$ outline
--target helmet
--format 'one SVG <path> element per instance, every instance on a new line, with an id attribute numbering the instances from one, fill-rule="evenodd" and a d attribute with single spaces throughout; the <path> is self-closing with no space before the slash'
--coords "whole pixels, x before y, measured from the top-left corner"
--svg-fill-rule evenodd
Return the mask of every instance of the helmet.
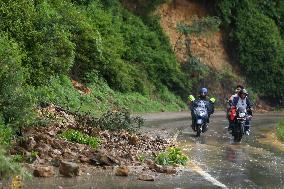
<path id="1" fill-rule="evenodd" d="M 199 95 L 202 96 L 206 96 L 208 92 L 207 88 L 201 88 L 199 92 Z"/>
<path id="2" fill-rule="evenodd" d="M 238 92 L 239 95 L 243 95 L 242 94 L 248 95 L 248 93 L 246 89 L 242 89 Z"/>

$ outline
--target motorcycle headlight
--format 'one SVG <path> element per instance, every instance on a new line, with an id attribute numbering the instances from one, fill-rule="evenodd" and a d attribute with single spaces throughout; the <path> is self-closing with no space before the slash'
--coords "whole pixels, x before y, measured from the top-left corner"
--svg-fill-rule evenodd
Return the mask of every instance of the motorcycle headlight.
<path id="1" fill-rule="evenodd" d="M 239 117 L 245 117 L 246 114 L 244 112 L 240 112 L 242 113 L 239 113 Z"/>

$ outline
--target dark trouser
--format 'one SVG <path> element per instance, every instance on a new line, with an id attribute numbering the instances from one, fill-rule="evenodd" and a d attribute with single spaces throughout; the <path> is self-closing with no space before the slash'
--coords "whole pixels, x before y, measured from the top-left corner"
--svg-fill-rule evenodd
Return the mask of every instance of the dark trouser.
<path id="1" fill-rule="evenodd" d="M 249 131 L 250 129 L 250 125 L 249 120 L 246 120 L 245 125 L 245 129 L 244 127 L 245 131 Z"/>

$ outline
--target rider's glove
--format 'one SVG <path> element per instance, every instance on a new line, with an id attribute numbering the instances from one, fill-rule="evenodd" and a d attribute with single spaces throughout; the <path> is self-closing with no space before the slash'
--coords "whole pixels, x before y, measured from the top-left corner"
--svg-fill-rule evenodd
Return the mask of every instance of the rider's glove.
<path id="1" fill-rule="evenodd" d="M 211 99 L 210 97 L 210 102 L 215 103 L 216 99 L 212 97 Z"/>
<path id="2" fill-rule="evenodd" d="M 192 102 L 195 100 L 194 96 L 193 95 L 189 95 L 188 100 Z"/>

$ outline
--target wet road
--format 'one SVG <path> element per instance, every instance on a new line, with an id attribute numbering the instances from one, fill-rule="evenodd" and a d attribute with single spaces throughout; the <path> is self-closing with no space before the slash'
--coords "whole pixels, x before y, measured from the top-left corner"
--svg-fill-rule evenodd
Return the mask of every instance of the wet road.
<path id="1" fill-rule="evenodd" d="M 177 138 L 181 143 L 185 152 L 189 155 L 190 159 L 207 173 L 217 180 L 225 185 L 229 188 L 284 188 L 284 153 L 279 146 L 270 144 L 269 142 L 270 138 L 265 135 L 275 128 L 279 120 L 284 118 L 283 114 L 259 114 L 254 116 L 251 129 L 252 131 L 250 136 L 245 136 L 241 143 L 234 143 L 232 136 L 227 133 L 227 121 L 221 113 L 216 116 L 212 117 L 209 130 L 199 138 L 194 137 L 194 133 L 192 131 L 187 125 L 189 120 L 177 120 L 173 122 L 156 122 L 157 127 L 169 128 L 170 125 L 180 127 L 182 131 Z M 266 144 L 260 142 L 265 138 Z M 151 124 L 153 128 L 155 124 Z"/>
<path id="2" fill-rule="evenodd" d="M 232 137 L 228 133 L 226 128 L 227 122 L 223 112 L 218 112 L 211 118 L 209 130 L 199 138 L 195 137 L 193 131 L 189 128 L 190 122 L 189 112 L 181 112 L 179 113 L 165 113 L 144 115 L 147 121 L 146 126 L 143 130 L 154 134 L 158 134 L 157 130 L 171 133 L 179 131 L 177 139 L 180 143 L 185 153 L 187 153 L 194 165 L 189 165 L 189 169 L 178 175 L 172 175 L 157 176 L 155 182 L 145 182 L 137 180 L 137 175 L 132 175 L 126 178 L 117 177 L 113 175 L 113 170 L 99 171 L 88 176 L 79 177 L 75 179 L 67 179 L 62 177 L 58 177 L 46 179 L 40 179 L 36 178 L 26 183 L 24 188 L 59 188 L 60 185 L 63 188 L 217 188 L 218 182 L 229 188 L 284 188 L 284 152 L 278 146 L 270 145 L 269 140 L 264 134 L 272 130 L 280 119 L 284 117 L 284 113 L 274 114 L 262 114 L 254 116 L 252 123 L 252 132 L 250 136 L 245 136 L 241 143 L 233 143 Z M 265 138 L 266 140 L 266 145 L 260 142 Z M 199 171 L 195 171 L 197 166 Z"/>

